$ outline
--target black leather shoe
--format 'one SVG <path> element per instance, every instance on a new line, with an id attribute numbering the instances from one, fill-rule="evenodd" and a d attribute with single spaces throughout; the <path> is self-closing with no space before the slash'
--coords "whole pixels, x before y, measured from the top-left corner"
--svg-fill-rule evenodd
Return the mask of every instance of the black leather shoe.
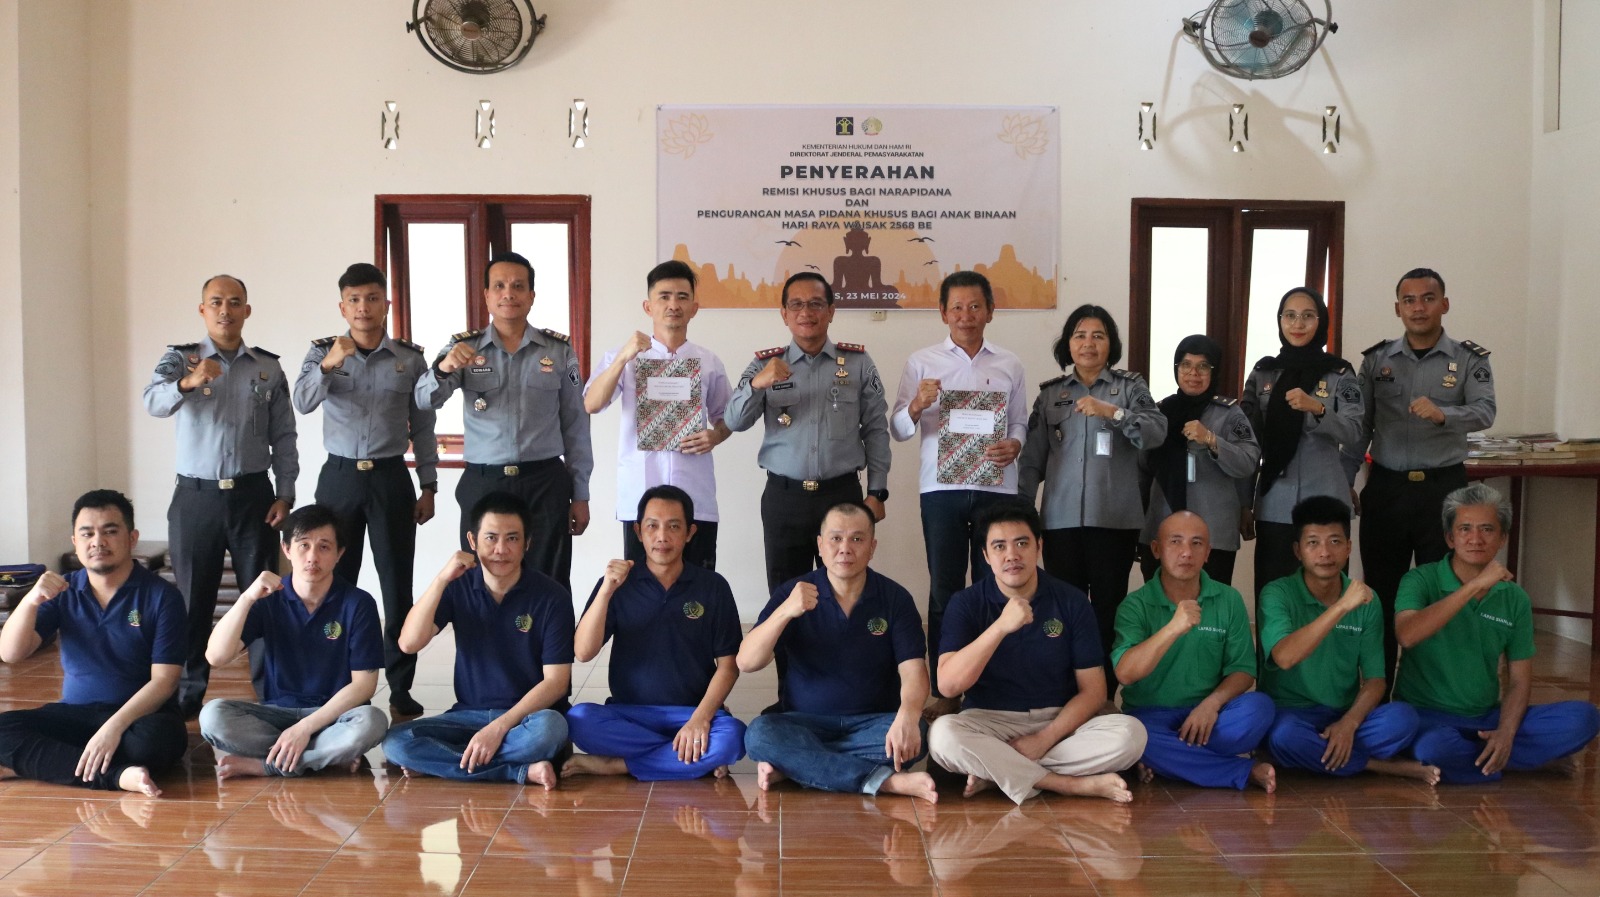
<path id="1" fill-rule="evenodd" d="M 420 716 L 424 711 L 423 705 L 406 693 L 393 693 L 390 697 L 390 707 L 396 716 L 413 717 Z"/>

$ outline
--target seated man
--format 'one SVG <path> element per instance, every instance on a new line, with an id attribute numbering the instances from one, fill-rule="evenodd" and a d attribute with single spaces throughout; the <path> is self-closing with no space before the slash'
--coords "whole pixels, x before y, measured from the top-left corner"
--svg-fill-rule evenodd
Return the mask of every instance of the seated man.
<path id="1" fill-rule="evenodd" d="M 1202 786 L 1244 788 L 1252 781 L 1270 793 L 1275 790 L 1275 771 L 1271 764 L 1250 759 L 1272 723 L 1275 711 L 1270 697 L 1250 690 L 1255 680 L 1256 662 L 1248 615 L 1238 591 L 1213 581 L 1202 569 L 1209 555 L 1209 530 L 1201 517 L 1185 510 L 1163 520 L 1151 548 L 1161 566 L 1156 576 L 1126 598 L 1117 612 L 1112 656 L 1125 710 L 1145 724 L 1148 732 L 1143 775 L 1158 774 Z"/>
<path id="2" fill-rule="evenodd" d="M 734 660 L 742 633 L 736 603 L 726 579 L 706 567 L 684 563 L 685 548 L 695 534 L 693 500 L 683 488 L 661 484 L 643 492 L 632 527 L 644 548 L 646 563 L 612 559 L 583 613 L 575 635 L 575 655 L 580 662 L 592 661 L 608 639 L 616 638 L 609 665 L 610 699 L 604 704 L 583 703 L 573 706 L 567 715 L 572 741 L 587 754 L 574 756 L 563 766 L 562 774 L 630 774 L 645 781 L 698 778 L 710 772 L 725 777 L 728 766 L 742 758 L 745 726 L 722 707 L 739 674 Z"/>
<path id="3" fill-rule="evenodd" d="M 175 696 L 186 651 L 186 607 L 178 590 L 134 561 L 133 551 L 138 539 L 131 502 L 118 491 L 96 490 L 85 494 L 74 504 L 72 542 L 83 569 L 65 578 L 46 571 L 12 612 L 0 633 L 0 660 L 14 664 L 31 656 L 45 640 L 59 633 L 63 683 L 61 702 L 0 714 L 0 778 L 18 777 L 106 790 L 118 789 L 160 796 L 151 775 L 179 761 L 187 748 L 186 727 Z"/>
<path id="4" fill-rule="evenodd" d="M 1087 597 L 1078 589 L 1039 570 L 1043 523 L 1032 505 L 1013 502 L 993 506 L 978 518 L 974 532 L 984 534 L 984 557 L 994 575 L 951 596 L 942 627 L 938 678 L 947 694 L 963 694 L 963 711 L 935 719 L 929 734 L 930 756 L 947 769 L 969 774 L 964 795 L 969 797 L 993 783 L 1019 804 L 1045 790 L 1064 795 L 1099 797 L 1125 803 L 1133 798 L 1118 771 L 1134 766 L 1145 748 L 1145 727 L 1126 714 L 1100 714 L 1108 695 L 1097 623 Z"/>
<path id="5" fill-rule="evenodd" d="M 1277 714 L 1266 741 L 1279 764 L 1339 776 L 1350 776 L 1365 769 L 1438 783 L 1439 768 L 1394 757 L 1409 746 L 1417 730 L 1416 710 L 1402 701 L 1381 704 L 1385 691 L 1382 610 L 1366 584 L 1350 580 L 1343 572 L 1351 553 L 1349 505 L 1329 496 L 1313 496 L 1294 506 L 1291 517 L 1297 538 L 1292 547 L 1303 569 L 1264 586 L 1258 611 L 1262 664 L 1260 688 L 1277 704 Z"/>
<path id="6" fill-rule="evenodd" d="M 907 590 L 868 567 L 876 547 L 873 516 L 864 505 L 848 501 L 832 506 L 825 514 L 816 543 L 824 566 L 779 586 L 737 652 L 738 669 L 750 674 L 779 658 L 779 712 L 769 712 L 749 723 L 746 750 L 758 763 L 758 786 L 763 790 L 786 777 L 821 790 L 875 794 L 883 792 L 937 800 L 934 782 L 927 773 L 906 771 L 923 756 L 921 711 L 930 690 L 921 617 Z"/>
<path id="7" fill-rule="evenodd" d="M 1447 494 L 1441 511 L 1445 540 L 1451 551 L 1442 560 L 1413 569 L 1402 578 L 1396 600 L 1395 630 L 1403 651 L 1395 695 L 1416 707 L 1421 725 L 1412 752 L 1421 763 L 1438 766 L 1445 783 L 1491 782 L 1499 780 L 1504 769 L 1527 770 L 1560 760 L 1579 751 L 1600 732 L 1600 708 L 1581 700 L 1529 706 L 1534 648 L 1530 598 L 1496 557 L 1506 541 L 1511 519 L 1510 503 L 1486 484 L 1474 483 Z M 1498 671 L 1502 656 L 1507 662 L 1509 680 L 1502 696 Z"/>
<path id="8" fill-rule="evenodd" d="M 293 776 L 330 767 L 358 771 L 361 756 L 381 742 L 389 724 L 383 713 L 370 705 L 384 661 L 382 636 L 375 601 L 369 594 L 335 577 L 334 568 L 344 550 L 341 530 L 332 511 L 314 503 L 290 514 L 282 534 L 283 552 L 292 564 L 292 577 L 286 581 L 264 570 L 215 626 L 207 644 L 206 661 L 214 668 L 228 663 L 259 639 L 262 652 L 262 703 L 217 699 L 204 706 L 199 718 L 200 734 L 218 751 L 217 777 L 276 775 Z"/>
<path id="9" fill-rule="evenodd" d="M 568 731 L 564 716 L 571 677 L 574 617 L 569 592 L 524 561 L 529 518 L 526 505 L 514 495 L 494 491 L 478 501 L 472 510 L 468 542 L 477 554 L 456 551 L 408 613 L 400 638 L 401 650 L 419 654 L 447 624 L 455 627 L 454 707 L 444 714 L 400 724 L 391 729 L 383 744 L 386 757 L 410 775 L 419 773 L 463 780 L 536 783 L 550 791 L 558 780 L 552 760 L 566 747 Z"/>

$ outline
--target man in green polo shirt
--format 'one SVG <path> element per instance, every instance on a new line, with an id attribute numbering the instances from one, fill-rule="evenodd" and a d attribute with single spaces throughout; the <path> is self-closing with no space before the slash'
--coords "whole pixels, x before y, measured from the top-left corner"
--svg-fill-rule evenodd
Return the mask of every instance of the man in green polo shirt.
<path id="1" fill-rule="evenodd" d="M 1381 604 L 1364 582 L 1350 580 L 1343 572 L 1350 555 L 1350 509 L 1343 501 L 1329 496 L 1313 496 L 1293 507 L 1294 551 L 1303 569 L 1267 584 L 1261 593 L 1258 615 L 1262 661 L 1260 688 L 1278 705 L 1276 718 L 1266 740 L 1278 764 L 1338 776 L 1352 775 L 1365 769 L 1438 783 L 1439 768 L 1393 757 L 1410 745 L 1417 732 L 1417 712 L 1403 701 L 1381 704 L 1386 684 Z"/>
<path id="2" fill-rule="evenodd" d="M 1504 769 L 1523 770 L 1537 768 L 1577 753 L 1600 732 L 1600 708 L 1581 700 L 1529 706 L 1534 649 L 1530 598 L 1496 557 L 1506 541 L 1511 519 L 1510 503 L 1484 483 L 1473 483 L 1446 496 L 1441 517 L 1450 553 L 1440 561 L 1415 568 L 1402 578 L 1396 598 L 1395 632 L 1403 651 L 1395 696 L 1416 707 L 1421 725 L 1412 752 L 1421 763 L 1439 766 L 1444 783 L 1490 782 L 1499 780 Z M 1509 680 L 1502 696 L 1498 671 L 1502 655 L 1507 661 Z"/>
<path id="3" fill-rule="evenodd" d="M 1141 770 L 1209 787 L 1245 788 L 1252 781 L 1269 792 L 1275 790 L 1275 771 L 1269 762 L 1253 762 L 1249 755 L 1257 748 L 1276 714 L 1270 697 L 1250 690 L 1255 681 L 1256 662 L 1248 615 L 1239 592 L 1210 578 L 1202 569 L 1210 553 L 1209 529 L 1201 517 L 1182 510 L 1164 520 L 1151 547 L 1161 566 L 1157 575 L 1123 601 L 1116 616 L 1112 661 L 1122 689 L 1123 710 L 1143 722 L 1149 735 Z"/>

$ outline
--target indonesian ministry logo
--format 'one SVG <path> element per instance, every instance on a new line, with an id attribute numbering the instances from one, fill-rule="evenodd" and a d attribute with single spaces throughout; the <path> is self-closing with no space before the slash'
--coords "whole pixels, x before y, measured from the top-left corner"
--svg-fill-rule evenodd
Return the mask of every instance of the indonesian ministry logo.
<path id="1" fill-rule="evenodd" d="M 1043 630 L 1046 636 L 1050 638 L 1056 638 L 1061 636 L 1064 631 L 1064 624 L 1060 619 L 1052 618 L 1044 622 L 1043 626 Z"/>
<path id="2" fill-rule="evenodd" d="M 520 614 L 515 619 L 515 626 L 519 632 L 526 633 L 531 630 L 533 620 L 530 614 Z"/>
<path id="3" fill-rule="evenodd" d="M 137 628 L 141 626 L 142 622 L 142 617 L 138 609 L 131 609 L 126 617 L 128 624 L 132 627 Z"/>
<path id="4" fill-rule="evenodd" d="M 867 630 L 871 635 L 880 636 L 886 633 L 888 629 L 888 623 L 886 619 L 879 617 L 874 617 L 869 620 L 867 624 Z"/>
<path id="5" fill-rule="evenodd" d="M 337 621 L 330 621 L 323 626 L 323 634 L 326 640 L 336 640 L 342 635 L 343 629 L 341 624 Z"/>
<path id="6" fill-rule="evenodd" d="M 683 613 L 686 618 L 690 620 L 698 620 L 703 616 L 705 609 L 701 603 L 692 600 L 685 603 L 682 608 Z"/>

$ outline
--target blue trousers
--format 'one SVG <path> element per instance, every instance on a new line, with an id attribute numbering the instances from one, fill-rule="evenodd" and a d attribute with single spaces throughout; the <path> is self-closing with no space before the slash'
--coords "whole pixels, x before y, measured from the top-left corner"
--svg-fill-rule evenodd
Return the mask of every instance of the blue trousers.
<path id="1" fill-rule="evenodd" d="M 198 723 L 202 737 L 215 748 L 228 754 L 264 760 L 283 732 L 320 708 L 290 708 L 244 701 L 219 699 L 208 702 L 201 711 Z M 295 770 L 290 773 L 270 764 L 265 765 L 267 774 L 278 776 L 298 776 L 308 771 L 346 767 L 382 741 L 388 728 L 388 720 L 380 710 L 368 704 L 350 709 L 312 737 Z"/>
<path id="2" fill-rule="evenodd" d="M 730 766 L 744 757 L 745 724 L 720 709 L 712 720 L 705 753 L 699 761 L 688 763 L 680 760 L 673 744 L 674 737 L 693 714 L 695 707 L 646 705 L 581 703 L 573 706 L 566 714 L 572 740 L 578 748 L 591 755 L 622 758 L 632 776 L 643 781 L 680 780 L 699 778 L 722 766 Z"/>
<path id="3" fill-rule="evenodd" d="M 793 712 L 760 715 L 749 724 L 746 735 L 746 749 L 751 759 L 770 764 L 789 778 L 807 787 L 835 792 L 876 794 L 879 788 L 895 771 L 885 751 L 886 738 L 895 716 L 894 712 L 840 716 Z M 922 751 L 910 761 L 901 765 L 904 770 L 926 755 L 927 726 L 921 723 Z"/>
<path id="4" fill-rule="evenodd" d="M 1157 774 L 1205 787 L 1230 787 L 1242 790 L 1247 786 L 1253 762 L 1247 755 L 1258 747 L 1274 720 L 1276 709 L 1270 697 L 1260 692 L 1246 692 L 1227 702 L 1221 710 L 1207 744 L 1193 747 L 1179 739 L 1178 732 L 1193 707 L 1160 708 L 1148 707 L 1124 711 L 1141 721 L 1146 727 L 1148 738 L 1142 762 Z"/>
<path id="5" fill-rule="evenodd" d="M 531 713 L 507 733 L 499 749 L 490 762 L 469 772 L 460 765 L 464 751 L 474 735 L 503 712 L 495 710 L 454 710 L 438 715 L 400 724 L 391 728 L 383 743 L 386 759 L 406 769 L 444 778 L 474 781 L 498 781 L 525 784 L 527 767 L 533 763 L 553 759 L 566 744 L 568 733 L 566 720 L 560 712 L 547 709 Z"/>
<path id="6" fill-rule="evenodd" d="M 954 593 L 986 578 L 991 573 L 983 555 L 984 534 L 975 532 L 976 521 L 984 512 L 997 503 L 1016 500 L 1016 496 L 976 489 L 924 491 L 920 496 L 922 525 L 930 582 L 927 620 L 930 667 L 934 688 L 937 693 L 937 670 L 943 617 L 950 598 Z"/>
<path id="7" fill-rule="evenodd" d="M 1280 765 L 1336 776 L 1348 776 L 1363 771 L 1371 758 L 1388 759 L 1408 747 L 1416 736 L 1418 725 L 1417 710 L 1403 702 L 1391 702 L 1374 708 L 1356 730 L 1349 759 L 1338 769 L 1328 771 L 1321 759 L 1328 743 L 1319 734 L 1345 714 L 1345 709 L 1322 706 L 1302 708 L 1278 708 L 1276 718 L 1267 736 L 1268 747 Z"/>
<path id="8" fill-rule="evenodd" d="M 1579 751 L 1600 732 L 1600 709 L 1588 702 L 1574 700 L 1529 706 L 1514 738 L 1511 756 L 1505 768 L 1515 770 L 1533 769 Z M 1474 763 L 1485 745 L 1476 733 L 1495 729 L 1499 722 L 1499 707 L 1477 718 L 1459 716 L 1428 708 L 1417 708 L 1420 725 L 1412 750 L 1414 756 L 1422 763 L 1439 766 L 1444 784 L 1497 782 L 1502 774 L 1485 775 Z"/>

